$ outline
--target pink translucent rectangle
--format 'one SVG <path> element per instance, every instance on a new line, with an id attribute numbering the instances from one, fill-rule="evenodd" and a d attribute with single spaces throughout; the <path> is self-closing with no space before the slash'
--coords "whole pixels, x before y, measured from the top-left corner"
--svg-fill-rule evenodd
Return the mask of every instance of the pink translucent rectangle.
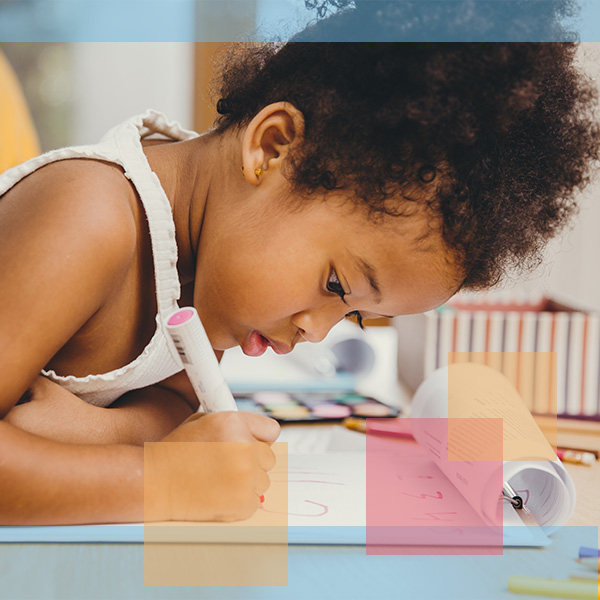
<path id="1" fill-rule="evenodd" d="M 460 419 L 460 426 L 447 419 L 410 419 L 410 426 L 419 443 L 387 436 L 367 434 L 367 457 L 366 526 L 367 554 L 463 554 L 476 555 L 502 554 L 503 544 L 501 492 L 502 488 L 502 451 L 496 447 L 494 454 L 499 460 L 456 460 L 456 456 L 448 457 L 449 431 L 465 435 L 460 444 L 469 456 L 474 456 L 469 444 L 469 427 L 481 428 L 483 419 L 473 419 L 469 425 L 466 419 Z M 494 441 L 502 440 L 502 421 L 498 419 L 485 419 L 485 431 L 494 431 Z M 399 427 L 409 426 L 400 420 Z"/>

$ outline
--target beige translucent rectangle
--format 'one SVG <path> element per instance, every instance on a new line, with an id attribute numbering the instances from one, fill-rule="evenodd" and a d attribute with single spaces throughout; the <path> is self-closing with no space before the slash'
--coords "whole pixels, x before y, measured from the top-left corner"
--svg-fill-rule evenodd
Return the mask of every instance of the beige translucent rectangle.
<path id="1" fill-rule="evenodd" d="M 241 521 L 223 522 L 146 522 L 144 526 L 144 581 L 147 586 L 278 586 L 287 585 L 288 571 L 288 552 L 287 443 L 274 443 L 272 448 L 276 456 L 277 464 L 271 472 L 278 475 L 264 495 L 264 502 L 250 518 Z M 215 455 L 215 447 L 209 448 L 207 444 L 220 444 L 217 454 L 223 451 L 235 451 L 234 443 L 216 442 L 177 442 L 175 451 L 197 456 L 199 461 L 204 456 Z M 145 502 L 154 507 L 159 499 L 164 502 L 166 483 L 149 470 L 145 474 Z"/>
<path id="2" fill-rule="evenodd" d="M 491 352 L 481 353 L 479 357 L 474 353 L 463 352 L 449 354 L 449 364 L 467 362 L 472 362 L 478 364 L 485 364 L 504 374 L 514 387 L 521 401 L 533 415 L 535 421 L 542 431 L 548 442 L 553 448 L 557 448 L 557 352 Z M 454 410 L 450 408 L 449 416 L 457 416 Z"/>
<path id="3" fill-rule="evenodd" d="M 144 586 L 288 586 L 288 544 L 207 544 L 173 544 L 144 542 Z"/>
<path id="4" fill-rule="evenodd" d="M 475 443 L 476 439 L 481 441 L 482 431 L 476 437 L 473 430 L 473 439 L 470 443 L 474 450 L 464 457 L 465 438 L 464 433 L 465 426 L 458 421 L 461 426 L 449 431 L 449 436 L 460 435 L 460 439 L 455 441 L 449 438 L 449 445 L 463 448 L 462 460 L 500 460 L 498 453 L 501 449 L 501 459 L 505 461 L 514 460 L 557 460 L 551 443 L 556 440 L 556 427 L 544 428 L 544 434 L 540 430 L 516 388 L 506 375 L 479 361 L 467 363 L 460 362 L 452 364 L 448 372 L 448 414 L 451 423 L 453 419 L 488 420 L 491 424 L 493 419 L 502 419 L 502 428 L 492 427 L 495 433 L 502 432 L 502 443 L 494 436 L 494 440 L 490 444 L 491 452 L 482 452 L 481 443 Z M 551 367 L 553 361 L 545 361 L 543 365 Z M 526 361 L 522 367 L 530 363 Z"/>

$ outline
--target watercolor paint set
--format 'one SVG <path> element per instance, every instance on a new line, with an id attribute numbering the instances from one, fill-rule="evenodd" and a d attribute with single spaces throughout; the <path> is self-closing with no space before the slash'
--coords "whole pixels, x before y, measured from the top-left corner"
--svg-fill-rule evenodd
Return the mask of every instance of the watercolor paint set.
<path id="1" fill-rule="evenodd" d="M 235 393 L 234 397 L 239 410 L 261 414 L 271 417 L 282 423 L 323 422 L 340 421 L 348 417 L 373 417 L 382 418 L 399 416 L 400 411 L 384 404 L 373 398 L 355 393 L 341 392 L 319 392 L 315 391 L 290 393 L 277 391 L 265 391 L 248 393 Z"/>

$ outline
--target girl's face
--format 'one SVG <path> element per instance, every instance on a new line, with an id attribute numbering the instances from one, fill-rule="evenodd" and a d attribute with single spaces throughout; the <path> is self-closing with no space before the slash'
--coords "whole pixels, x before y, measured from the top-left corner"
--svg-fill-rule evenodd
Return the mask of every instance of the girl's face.
<path id="1" fill-rule="evenodd" d="M 455 292 L 460 283 L 460 275 L 436 232 L 430 231 L 425 240 L 415 241 L 427 228 L 426 216 L 422 215 L 371 222 L 362 211 L 331 199 L 330 193 L 327 200 L 313 196 L 301 210 L 294 210 L 290 207 L 250 200 L 224 219 L 217 214 L 213 217 L 211 226 L 205 225 L 198 253 L 194 301 L 214 348 L 222 350 L 239 344 L 246 355 L 258 356 L 271 346 L 276 353 L 286 354 L 300 341 L 318 342 L 323 339 L 331 328 L 349 313 L 358 313 L 364 319 L 424 312 L 442 304 Z"/>

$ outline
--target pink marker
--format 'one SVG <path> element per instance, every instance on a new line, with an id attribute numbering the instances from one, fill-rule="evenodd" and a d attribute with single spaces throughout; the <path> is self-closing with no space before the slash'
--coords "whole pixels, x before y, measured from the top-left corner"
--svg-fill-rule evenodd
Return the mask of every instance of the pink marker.
<path id="1" fill-rule="evenodd" d="M 195 308 L 191 307 L 183 307 L 168 317 L 166 327 L 175 345 L 183 363 L 184 367 L 204 412 L 237 411 L 237 406 L 220 368 L 218 361 Z"/>

